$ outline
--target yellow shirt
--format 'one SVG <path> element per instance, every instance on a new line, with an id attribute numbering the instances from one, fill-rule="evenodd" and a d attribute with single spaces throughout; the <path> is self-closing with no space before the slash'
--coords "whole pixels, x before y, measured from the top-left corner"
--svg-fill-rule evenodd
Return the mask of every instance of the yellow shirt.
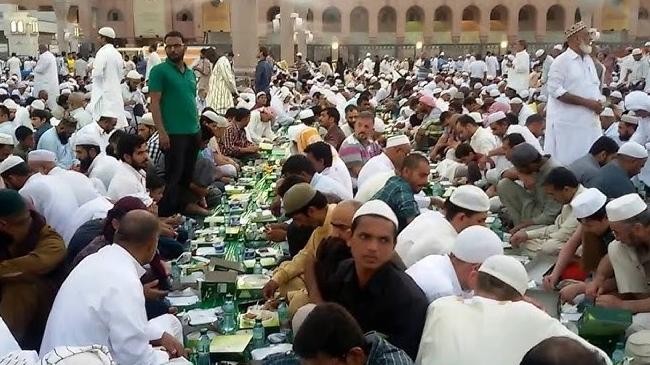
<path id="1" fill-rule="evenodd" d="M 303 274 L 305 267 L 305 259 L 309 257 L 315 259 L 317 250 L 322 240 L 330 235 L 332 227 L 331 226 L 331 219 L 335 204 L 329 204 L 327 210 L 325 220 L 322 226 L 316 227 L 304 248 L 295 255 L 292 260 L 283 262 L 275 271 L 272 280 L 281 285 L 286 283 L 296 277 Z"/>

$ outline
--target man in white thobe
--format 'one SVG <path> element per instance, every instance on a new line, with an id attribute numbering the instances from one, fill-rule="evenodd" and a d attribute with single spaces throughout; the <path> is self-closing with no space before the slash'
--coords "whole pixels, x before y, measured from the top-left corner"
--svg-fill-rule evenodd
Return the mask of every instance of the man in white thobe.
<path id="1" fill-rule="evenodd" d="M 405 271 L 415 281 L 425 294 L 429 303 L 443 297 L 461 295 L 474 289 L 472 278 L 479 266 L 490 256 L 503 254 L 502 242 L 500 238 L 488 228 L 479 225 L 475 225 L 462 230 L 454 241 L 449 254 L 428 255 L 417 262 Z"/>
<path id="2" fill-rule="evenodd" d="M 67 232 L 69 216 L 75 212 L 79 205 L 71 187 L 60 177 L 31 172 L 27 164 L 21 157 L 11 155 L 0 164 L 0 174 L 5 183 L 6 187 L 18 191 L 23 198 L 32 206 L 34 210 L 43 216 L 48 224 L 57 232 L 61 235 Z"/>
<path id="3" fill-rule="evenodd" d="M 496 56 L 494 55 L 490 52 L 488 52 L 485 59 L 485 62 L 487 66 L 487 76 L 492 76 L 490 77 L 495 78 L 499 69 L 499 64 Z"/>
<path id="4" fill-rule="evenodd" d="M 120 163 L 117 159 L 102 152 L 100 148 L 101 143 L 98 137 L 91 134 L 86 134 L 78 133 L 75 137 L 75 155 L 77 160 L 79 160 L 79 171 L 90 178 L 97 191 L 103 196 L 107 196 L 108 187 L 115 174 Z"/>
<path id="5" fill-rule="evenodd" d="M 459 233 L 469 226 L 484 224 L 490 204 L 488 196 L 480 188 L 470 185 L 463 185 L 454 191 L 445 204 L 445 211 L 444 215 L 439 212 L 429 211 L 423 212 L 417 217 L 398 235 L 395 250 L 407 268 L 429 255 L 444 255 L 450 252 Z"/>
<path id="6" fill-rule="evenodd" d="M 126 150 L 118 152 L 121 161 L 108 187 L 107 194 L 111 201 L 116 202 L 120 199 L 128 195 L 141 194 L 147 194 L 146 183 L 146 171 L 149 160 L 147 144 L 142 137 L 134 135 L 129 135 L 122 138 L 127 138 L 132 141 L 128 143 L 131 147 Z"/>
<path id="7" fill-rule="evenodd" d="M 112 43 L 116 37 L 113 28 L 105 27 L 99 30 L 99 34 L 98 41 L 101 46 L 93 63 L 92 75 L 93 83 L 91 100 L 89 106 L 95 121 L 99 119 L 104 111 L 111 110 L 118 114 L 117 128 L 121 129 L 127 126 L 126 118 L 123 112 L 124 108 L 124 103 L 122 95 L 121 81 L 124 75 L 124 63 L 120 54 L 115 48 Z"/>
<path id="8" fill-rule="evenodd" d="M 161 63 L 161 59 L 157 52 L 158 46 L 156 42 L 149 47 L 149 54 L 147 57 L 147 61 L 145 77 L 145 82 L 149 80 L 149 75 L 152 68 Z"/>
<path id="9" fill-rule="evenodd" d="M 157 217 L 143 210 L 135 210 L 126 214 L 120 222 L 120 226 L 115 236 L 115 243 L 105 246 L 96 253 L 87 257 L 72 271 L 59 290 L 48 319 L 40 353 L 43 355 L 59 346 L 77 346 L 98 345 L 107 346 L 118 364 L 155 365 L 166 363 L 169 359 L 168 353 L 175 357 L 182 355 L 182 345 L 176 338 L 177 333 L 163 328 L 148 321 L 145 309 L 145 297 L 140 279 L 146 270 L 141 266 L 149 263 L 155 255 L 160 227 Z M 167 352 L 154 350 L 152 342 L 164 347 Z M 172 326 L 176 319 L 172 317 L 168 320 Z M 171 315 L 165 315 L 165 321 Z"/>
<path id="10" fill-rule="evenodd" d="M 552 337 L 568 337 L 578 342 L 591 351 L 597 351 L 604 362 L 611 365 L 609 358 L 606 354 L 571 331 L 561 323 L 533 305 L 523 300 L 528 284 L 528 276 L 522 264 L 512 257 L 501 255 L 496 255 L 486 259 L 477 271 L 478 283 L 473 298 L 464 298 L 451 296 L 437 300 L 429 306 L 419 350 L 415 364 L 439 364 L 472 365 L 486 363 L 484 359 L 490 359 L 489 364 L 518 364 L 528 351 L 543 340 Z M 493 282 L 499 283 L 500 287 L 496 287 Z"/>
<path id="11" fill-rule="evenodd" d="M 21 63 L 20 59 L 16 56 L 16 53 L 12 53 L 12 56 L 7 60 L 6 65 L 8 69 L 9 67 L 9 77 L 16 75 L 18 79 L 18 81 L 22 81 L 21 67 Z"/>
<path id="12" fill-rule="evenodd" d="M 374 72 L 374 66 L 375 62 L 373 61 L 371 57 L 372 55 L 369 53 L 367 53 L 365 58 L 363 61 L 363 72 L 369 74 L 373 74 Z"/>
<path id="13" fill-rule="evenodd" d="M 636 142 L 642 146 L 647 146 L 650 141 L 650 96 L 643 92 L 639 91 L 633 91 L 626 96 L 625 101 L 627 110 L 633 111 L 636 117 L 640 118 L 637 122 L 637 129 L 629 140 Z M 646 162 L 646 163 L 638 175 L 639 180 L 647 186 L 650 186 L 650 163 Z M 627 121 L 632 122 L 635 120 L 629 118 L 629 114 L 624 116 Z"/>
<path id="14" fill-rule="evenodd" d="M 556 161 L 566 166 L 587 153 L 592 145 L 602 134 L 599 116 L 603 109 L 602 102 L 604 98 L 600 91 L 600 81 L 597 75 L 594 63 L 590 56 L 591 50 L 591 40 L 585 24 L 580 22 L 573 25 L 567 32 L 568 49 L 554 60 L 549 73 L 548 86 L 549 98 L 546 112 L 547 116 L 547 124 L 544 148 L 545 152 L 553 156 Z"/>
<path id="15" fill-rule="evenodd" d="M 258 146 L 263 140 L 270 141 L 275 140 L 276 136 L 272 129 L 275 116 L 275 113 L 273 109 L 269 107 L 264 107 L 260 109 L 252 111 L 250 117 L 250 121 L 245 129 L 249 140 Z"/>
<path id="16" fill-rule="evenodd" d="M 623 79 L 623 83 L 627 84 L 628 88 L 633 88 L 642 81 L 645 83 L 650 75 L 650 64 L 647 59 L 643 58 L 643 54 L 640 48 L 635 48 L 632 52 L 632 60 L 629 65 L 626 74 L 622 75 Z M 646 85 L 646 88 L 650 87 Z"/>
<path id="17" fill-rule="evenodd" d="M 525 40 L 518 40 L 514 46 L 515 54 L 514 59 L 512 62 L 512 69 L 508 72 L 507 85 L 508 87 L 518 93 L 523 90 L 528 90 L 530 86 L 530 56 L 526 50 L 527 44 Z"/>
<path id="18" fill-rule="evenodd" d="M 390 137 L 387 141 L 386 147 L 381 154 L 373 157 L 364 164 L 359 173 L 357 180 L 357 185 L 359 189 L 370 179 L 374 176 L 388 172 L 400 171 L 404 159 L 411 151 L 411 147 L 409 139 L 404 135 Z"/>
<path id="19" fill-rule="evenodd" d="M 52 110 L 57 105 L 56 101 L 59 95 L 59 80 L 55 56 L 47 49 L 47 45 L 39 44 L 39 51 L 40 55 L 36 65 L 33 70 L 34 77 L 33 96 L 38 97 L 40 91 L 44 90 L 48 93 L 47 105 Z"/>
<path id="20" fill-rule="evenodd" d="M 206 104 L 212 108 L 218 113 L 225 116 L 227 109 L 234 107 L 234 98 L 238 96 L 234 73 L 232 69 L 231 62 L 233 55 L 231 52 L 218 59 L 214 67 L 210 76 L 206 99 Z"/>

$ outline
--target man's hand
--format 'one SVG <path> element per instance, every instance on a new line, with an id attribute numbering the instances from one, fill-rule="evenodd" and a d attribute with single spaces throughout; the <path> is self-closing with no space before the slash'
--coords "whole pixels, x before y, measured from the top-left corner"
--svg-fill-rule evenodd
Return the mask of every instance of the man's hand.
<path id="1" fill-rule="evenodd" d="M 264 297 L 268 300 L 273 298 L 275 293 L 279 287 L 279 284 L 273 280 L 271 280 L 264 285 L 263 290 L 262 288 Z"/>
<path id="2" fill-rule="evenodd" d="M 164 151 L 166 151 L 170 149 L 170 139 L 168 134 L 164 131 L 159 131 L 159 138 L 160 148 Z"/>
<path id="3" fill-rule="evenodd" d="M 162 336 L 160 340 L 160 345 L 166 350 L 170 357 L 170 358 L 185 357 L 187 356 L 185 349 L 181 343 L 173 336 L 165 332 Z"/>
<path id="4" fill-rule="evenodd" d="M 613 295 L 600 295 L 596 297 L 595 304 L 602 307 L 613 309 L 625 309 L 625 305 L 623 300 Z"/>
<path id="5" fill-rule="evenodd" d="M 286 230 L 279 229 L 275 229 L 271 228 L 273 229 L 266 229 L 265 233 L 267 240 L 274 242 L 281 242 L 286 240 L 287 239 Z"/>
<path id="6" fill-rule="evenodd" d="M 520 246 L 528 240 L 528 236 L 526 232 L 522 229 L 521 229 L 511 236 L 510 241 L 511 245 L 516 248 L 520 247 Z"/>
<path id="7" fill-rule="evenodd" d="M 157 289 L 156 287 L 159 283 L 159 280 L 155 280 L 150 282 L 143 285 L 144 297 L 150 300 L 159 300 L 165 297 L 168 293 L 168 291 L 162 290 Z"/>
<path id="8" fill-rule="evenodd" d="M 602 281 L 595 278 L 591 281 L 586 284 L 585 292 L 586 296 L 590 297 L 591 298 L 595 298 L 599 296 L 602 292 L 603 290 L 603 283 Z"/>
<path id="9" fill-rule="evenodd" d="M 595 113 L 599 115 L 603 111 L 604 107 L 603 106 L 599 101 L 593 100 L 587 100 L 585 103 L 585 107 L 591 110 Z"/>
<path id="10" fill-rule="evenodd" d="M 559 281 L 559 277 L 556 274 L 552 273 L 550 275 L 544 276 L 543 281 L 543 285 L 545 290 L 549 291 L 553 291 Z"/>
<path id="11" fill-rule="evenodd" d="M 581 282 L 582 283 L 574 283 L 566 286 L 560 290 L 560 298 L 562 303 L 569 303 L 573 304 L 573 300 L 580 294 L 584 292 L 585 288 L 585 284 Z"/>

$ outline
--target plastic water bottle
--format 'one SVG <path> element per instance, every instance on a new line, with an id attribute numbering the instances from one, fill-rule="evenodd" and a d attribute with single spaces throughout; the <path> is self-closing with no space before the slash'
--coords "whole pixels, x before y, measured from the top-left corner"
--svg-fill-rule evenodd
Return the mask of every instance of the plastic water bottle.
<path id="1" fill-rule="evenodd" d="M 612 363 L 615 365 L 624 364 L 625 358 L 626 360 L 625 349 L 624 351 L 625 346 L 624 342 L 621 341 L 616 344 L 616 348 L 612 354 Z"/>
<path id="2" fill-rule="evenodd" d="M 262 322 L 261 318 L 256 318 L 254 327 L 253 328 L 253 339 L 252 337 L 253 346 L 255 349 L 264 347 L 265 345 L 265 330 L 262 324 Z"/>
<path id="3" fill-rule="evenodd" d="M 171 266 L 172 286 L 172 287 L 176 287 L 180 286 L 181 276 L 181 269 L 176 261 L 172 261 Z"/>
<path id="4" fill-rule="evenodd" d="M 499 217 L 495 217 L 495 219 L 491 225 L 491 230 L 495 233 L 503 240 L 503 228 L 502 223 Z"/>
<path id="5" fill-rule="evenodd" d="M 281 297 L 280 303 L 278 307 L 278 315 L 280 328 L 280 332 L 285 335 L 287 341 L 291 341 L 291 335 L 292 330 L 290 320 L 288 306 L 285 299 Z"/>
<path id="6" fill-rule="evenodd" d="M 211 365 L 210 358 L 210 345 L 211 341 L 207 333 L 209 331 L 204 327 L 201 331 L 201 335 L 197 345 L 198 359 L 198 365 Z"/>
<path id="7" fill-rule="evenodd" d="M 261 263 L 261 259 L 258 257 L 255 262 L 253 269 L 253 274 L 260 274 L 260 276 L 263 272 L 263 268 Z"/>
<path id="8" fill-rule="evenodd" d="M 236 312 L 233 298 L 232 294 L 227 294 L 223 307 L 224 316 L 223 321 L 222 330 L 223 334 L 227 335 L 231 335 L 235 333 L 236 327 Z"/>

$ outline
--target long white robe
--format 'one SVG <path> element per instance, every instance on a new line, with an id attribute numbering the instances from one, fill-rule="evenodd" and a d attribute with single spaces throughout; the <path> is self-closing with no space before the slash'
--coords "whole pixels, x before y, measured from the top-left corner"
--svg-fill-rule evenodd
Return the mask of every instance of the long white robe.
<path id="1" fill-rule="evenodd" d="M 104 247 L 95 254 L 88 256 L 72 271 L 59 290 L 48 319 L 40 353 L 42 356 L 58 346 L 84 346 L 93 344 L 107 346 L 118 364 L 147 365 L 165 364 L 169 359 L 165 352 L 154 350 L 148 342 L 161 337 L 162 333 L 155 333 L 147 320 L 143 290 L 140 278 L 145 272 L 141 265 L 123 248 L 115 243 Z"/>
<path id="2" fill-rule="evenodd" d="M 122 96 L 121 82 L 124 71 L 124 63 L 120 54 L 111 44 L 106 44 L 99 49 L 93 64 L 92 75 L 93 83 L 91 100 L 89 106 L 95 122 L 107 111 L 118 115 L 116 129 L 121 129 L 127 126 L 127 122 L 124 113 L 124 102 Z"/>
<path id="3" fill-rule="evenodd" d="M 20 68 L 21 66 L 21 61 L 16 56 L 9 58 L 6 63 L 6 65 L 9 69 L 9 75 L 10 77 L 14 75 L 18 76 L 18 81 L 22 81 L 22 76 Z"/>
<path id="4" fill-rule="evenodd" d="M 65 170 L 59 167 L 56 167 L 47 174 L 50 176 L 55 176 L 61 178 L 61 180 L 65 182 L 67 186 L 71 187 L 77 201 L 77 205 L 81 206 L 90 201 L 100 197 L 100 195 L 94 187 L 90 179 L 81 173 L 71 170 Z"/>
<path id="5" fill-rule="evenodd" d="M 151 69 L 162 62 L 160 56 L 155 52 L 151 52 L 153 53 L 150 53 L 147 59 L 146 71 L 145 76 L 145 81 L 149 80 L 149 77 Z"/>
<path id="6" fill-rule="evenodd" d="M 34 77 L 33 96 L 38 98 L 38 94 L 41 90 L 45 90 L 48 94 L 48 98 L 47 103 L 49 108 L 52 109 L 57 105 L 56 100 L 59 95 L 59 83 L 57 66 L 55 56 L 50 51 L 46 51 L 39 56 L 37 63 L 33 70 Z"/>
<path id="7" fill-rule="evenodd" d="M 38 173 L 31 176 L 19 191 L 20 195 L 27 200 L 36 211 L 43 216 L 48 224 L 58 233 L 62 236 L 67 232 L 70 215 L 73 215 L 78 208 L 77 200 L 70 186 L 62 179 L 56 176 L 43 175 Z"/>
<path id="8" fill-rule="evenodd" d="M 407 268 L 411 266 L 428 255 L 443 255 L 450 252 L 458 234 L 454 228 L 441 213 L 437 212 L 429 211 L 419 215 L 398 235 L 395 250 L 401 258 Z"/>

